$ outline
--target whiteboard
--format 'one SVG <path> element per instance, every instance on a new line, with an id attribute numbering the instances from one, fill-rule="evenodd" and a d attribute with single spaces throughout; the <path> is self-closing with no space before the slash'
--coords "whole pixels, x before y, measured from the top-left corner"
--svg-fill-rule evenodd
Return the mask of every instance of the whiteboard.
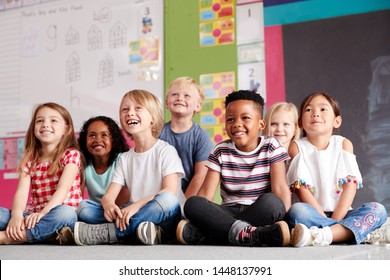
<path id="1" fill-rule="evenodd" d="M 46 102 L 56 102 L 67 108 L 72 116 L 76 131 L 79 131 L 84 121 L 93 116 L 106 115 L 119 122 L 119 106 L 122 96 L 131 89 L 145 89 L 153 93 L 162 101 L 164 93 L 163 60 L 163 22 L 164 0 L 88 0 L 70 1 L 55 0 L 33 4 L 40 1 L 25 1 L 29 5 L 0 10 L 0 134 L 5 135 L 26 130 L 30 121 L 33 109 L 38 104 Z"/>

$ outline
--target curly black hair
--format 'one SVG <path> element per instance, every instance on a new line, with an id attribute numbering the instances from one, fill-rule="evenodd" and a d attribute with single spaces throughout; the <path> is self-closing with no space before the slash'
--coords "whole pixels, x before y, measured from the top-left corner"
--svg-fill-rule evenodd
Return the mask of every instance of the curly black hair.
<path id="1" fill-rule="evenodd" d="M 259 113 L 260 111 L 261 116 L 263 115 L 264 101 L 263 97 L 255 92 L 250 90 L 237 90 L 239 91 L 234 91 L 229 94 L 226 96 L 225 105 L 227 107 L 229 103 L 239 100 L 248 100 L 253 101 L 256 107 L 258 107 Z"/>
<path id="2" fill-rule="evenodd" d="M 118 154 L 129 150 L 129 147 L 125 138 L 121 130 L 116 122 L 112 119 L 108 117 L 104 116 L 96 116 L 98 117 L 93 117 L 87 120 L 83 125 L 79 135 L 78 141 L 79 147 L 87 163 L 93 162 L 93 157 L 89 152 L 86 145 L 87 139 L 87 134 L 88 128 L 93 122 L 100 121 L 107 125 L 112 138 L 112 149 L 111 149 L 108 161 L 108 165 L 111 165 L 115 160 Z"/>

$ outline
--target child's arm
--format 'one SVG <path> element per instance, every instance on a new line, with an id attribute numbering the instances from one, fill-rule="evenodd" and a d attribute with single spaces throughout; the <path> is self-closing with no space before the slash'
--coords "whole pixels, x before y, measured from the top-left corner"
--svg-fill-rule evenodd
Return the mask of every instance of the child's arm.
<path id="1" fill-rule="evenodd" d="M 27 228 L 31 228 L 35 226 L 35 224 L 39 222 L 41 218 L 47 214 L 53 208 L 58 205 L 61 205 L 64 201 L 69 193 L 71 187 L 77 175 L 79 168 L 77 165 L 78 164 L 70 163 L 65 165 L 63 172 L 57 186 L 57 189 L 50 200 L 42 210 L 41 212 L 37 213 L 33 213 L 26 217 L 25 220 Z"/>
<path id="2" fill-rule="evenodd" d="M 185 196 L 187 200 L 189 197 L 197 195 L 198 192 L 201 187 L 207 173 L 208 168 L 207 168 L 205 164 L 208 161 L 203 161 L 199 162 L 196 162 L 195 164 L 193 177 L 185 193 Z"/>
<path id="3" fill-rule="evenodd" d="M 167 175 L 163 177 L 162 186 L 161 190 L 157 193 L 134 202 L 130 205 L 126 207 L 121 210 L 123 216 L 116 220 L 116 225 L 121 231 L 125 230 L 129 223 L 130 218 L 135 214 L 158 194 L 164 192 L 170 192 L 175 195 L 177 191 L 178 187 L 179 177 L 177 173 L 173 173 Z"/>
<path id="4" fill-rule="evenodd" d="M 197 195 L 200 196 L 204 197 L 211 201 L 213 201 L 216 192 L 219 184 L 220 182 L 221 176 L 219 172 L 209 169 L 208 170 L 205 179 Z"/>
<path id="5" fill-rule="evenodd" d="M 111 182 L 107 190 L 103 196 L 101 202 L 102 206 L 104 210 L 104 217 L 105 217 L 107 221 L 112 222 L 116 220 L 116 219 L 118 215 L 121 219 L 122 217 L 122 213 L 120 209 L 116 204 L 115 201 L 117 198 L 122 188 L 123 187 L 119 184 L 114 182 Z"/>
<path id="6" fill-rule="evenodd" d="M 24 172 L 21 172 L 19 176 L 18 184 L 16 192 L 14 196 L 13 201 L 10 221 L 9 221 L 6 229 L 6 233 L 7 237 L 16 240 L 23 240 L 23 232 L 25 231 L 25 227 L 23 214 L 26 206 L 28 197 L 31 180 L 30 176 Z"/>
<path id="7" fill-rule="evenodd" d="M 270 170 L 271 185 L 271 189 L 272 193 L 279 197 L 283 202 L 285 206 L 287 212 L 288 210 L 291 206 L 291 194 L 286 178 L 286 167 L 285 162 L 277 162 L 279 163 L 272 164 Z"/>
<path id="8" fill-rule="evenodd" d="M 351 178 L 351 182 L 344 183 L 342 186 L 343 190 L 341 194 L 335 209 L 332 214 L 331 218 L 337 220 L 343 220 L 345 217 L 352 204 L 356 194 L 356 183 L 353 182 L 353 178 Z M 351 141 L 347 139 L 344 139 L 343 144 L 343 149 L 353 154 L 353 145 Z"/>
<path id="9" fill-rule="evenodd" d="M 305 187 L 301 187 L 298 189 L 293 190 L 297 193 L 297 195 L 301 202 L 304 202 L 309 204 L 319 212 L 322 216 L 326 217 L 326 215 L 323 210 L 321 206 L 319 205 L 317 201 L 313 195 L 310 191 L 310 190 Z M 296 143 L 292 142 L 289 147 L 289 153 L 292 160 L 299 152 L 299 149 Z"/>

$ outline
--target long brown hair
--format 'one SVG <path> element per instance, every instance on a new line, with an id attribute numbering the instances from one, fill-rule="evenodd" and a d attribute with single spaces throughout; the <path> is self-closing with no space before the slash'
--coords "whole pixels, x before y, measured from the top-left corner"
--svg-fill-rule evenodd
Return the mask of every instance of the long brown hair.
<path id="1" fill-rule="evenodd" d="M 32 117 L 31 121 L 26 134 L 25 141 L 25 147 L 23 157 L 18 167 L 18 171 L 21 172 L 29 160 L 31 160 L 33 164 L 37 162 L 39 158 L 42 154 L 42 145 L 35 135 L 34 130 L 36 117 L 39 111 L 43 108 L 49 108 L 58 112 L 62 117 L 67 125 L 66 132 L 62 139 L 56 148 L 54 155 L 53 161 L 48 171 L 48 175 L 52 175 L 56 174 L 61 167 L 60 162 L 62 154 L 64 153 L 66 149 L 73 148 L 78 149 L 78 147 L 74 131 L 74 127 L 72 119 L 70 113 L 62 106 L 56 103 L 48 102 L 37 106 L 34 111 Z"/>

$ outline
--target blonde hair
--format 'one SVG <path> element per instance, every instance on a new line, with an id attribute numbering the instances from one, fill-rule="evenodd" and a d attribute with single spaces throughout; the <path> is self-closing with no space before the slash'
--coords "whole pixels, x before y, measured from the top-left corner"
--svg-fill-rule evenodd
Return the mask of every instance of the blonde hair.
<path id="1" fill-rule="evenodd" d="M 202 104 L 205 99 L 205 94 L 202 88 L 193 78 L 185 76 L 174 79 L 169 85 L 168 88 L 168 92 L 169 94 L 169 92 L 172 88 L 177 87 L 181 88 L 192 85 L 197 89 L 198 97 L 199 104 Z M 168 95 L 167 93 L 166 97 L 167 99 Z"/>
<path id="2" fill-rule="evenodd" d="M 128 92 L 124 95 L 121 102 L 120 109 L 121 111 L 122 104 L 124 99 L 127 98 L 132 99 L 136 103 L 146 108 L 152 117 L 153 123 L 151 128 L 153 137 L 158 138 L 164 125 L 163 112 L 161 103 L 157 97 L 153 94 L 145 90 L 137 89 Z M 127 125 L 123 123 L 121 117 L 121 125 L 123 129 Z M 132 135 L 127 132 L 125 133 L 132 139 Z"/>
<path id="3" fill-rule="evenodd" d="M 33 113 L 31 121 L 26 134 L 25 141 L 25 145 L 23 157 L 18 167 L 18 171 L 21 172 L 29 160 L 31 160 L 33 164 L 37 162 L 42 154 L 42 145 L 40 141 L 36 138 L 34 131 L 35 127 L 35 123 L 36 117 L 39 111 L 44 108 L 49 108 L 56 111 L 61 115 L 64 120 L 66 124 L 66 130 L 62 140 L 59 143 L 54 153 L 53 161 L 48 171 L 48 175 L 53 175 L 57 173 L 61 167 L 60 162 L 62 154 L 68 149 L 71 148 L 78 149 L 78 146 L 75 135 L 73 122 L 70 113 L 64 107 L 60 105 L 55 103 L 50 102 L 48 103 L 44 103 L 36 107 Z"/>
<path id="4" fill-rule="evenodd" d="M 301 138 L 300 137 L 301 132 L 300 128 L 298 124 L 298 110 L 296 106 L 292 103 L 284 102 L 277 102 L 272 105 L 266 113 L 265 119 L 266 125 L 265 129 L 263 131 L 263 135 L 265 135 L 269 136 L 270 134 L 271 120 L 274 113 L 281 111 L 287 111 L 292 113 L 293 115 L 293 120 L 295 127 L 295 132 L 293 137 L 290 141 Z"/>

